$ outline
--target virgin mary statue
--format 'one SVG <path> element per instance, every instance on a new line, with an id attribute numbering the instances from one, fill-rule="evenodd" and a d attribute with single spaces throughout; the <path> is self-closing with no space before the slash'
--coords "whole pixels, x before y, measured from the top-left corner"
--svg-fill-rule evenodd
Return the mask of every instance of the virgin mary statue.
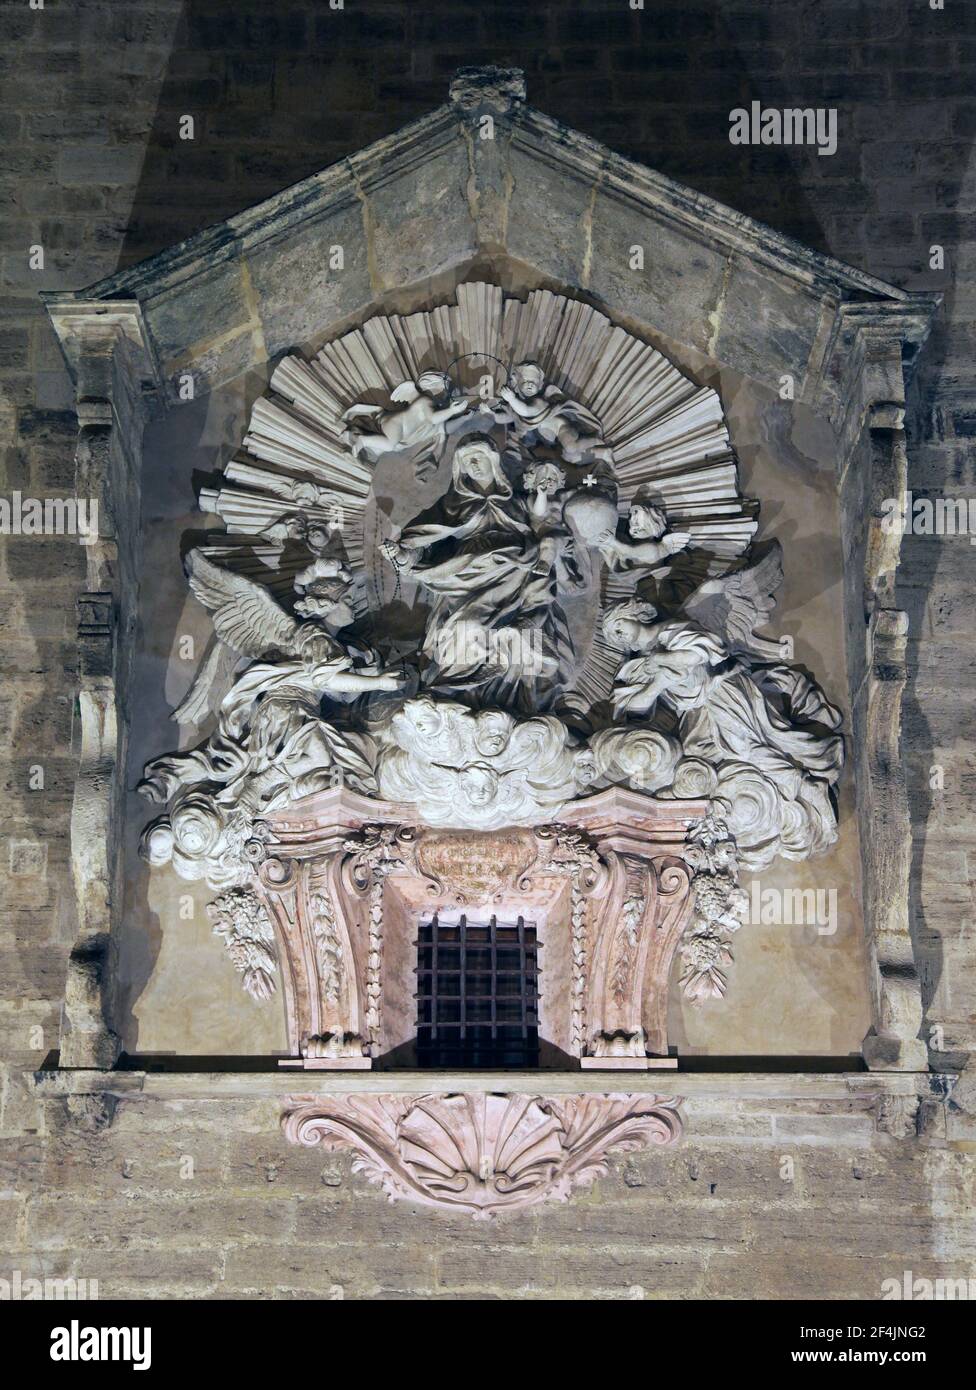
<path id="1" fill-rule="evenodd" d="M 552 564 L 541 555 L 525 501 L 516 495 L 504 471 L 498 450 L 487 436 L 472 435 L 459 444 L 454 454 L 451 486 L 436 505 L 407 525 L 387 551 L 394 563 L 430 595 L 430 608 L 422 650 L 425 659 L 424 682 L 476 703 L 499 705 L 526 711 L 544 709 L 554 701 L 564 681 L 573 652 L 565 617 L 557 603 Z"/>

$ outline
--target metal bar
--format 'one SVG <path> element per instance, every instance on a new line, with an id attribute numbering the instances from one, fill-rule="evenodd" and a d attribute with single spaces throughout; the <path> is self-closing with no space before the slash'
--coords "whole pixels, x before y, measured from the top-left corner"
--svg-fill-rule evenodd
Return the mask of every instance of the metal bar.
<path id="1" fill-rule="evenodd" d="M 523 1043 L 527 1044 L 528 1038 L 527 1015 L 527 990 L 526 967 L 525 932 L 523 916 L 519 915 L 517 922 L 521 984 L 519 995 L 521 1019 L 521 1031 Z"/>
<path id="2" fill-rule="evenodd" d="M 431 920 L 431 946 L 432 980 L 430 1020 L 430 1039 L 432 1043 L 437 1038 L 438 990 L 437 969 L 438 961 L 439 919 L 436 912 Z"/>
<path id="3" fill-rule="evenodd" d="M 460 917 L 459 988 L 459 1031 L 461 1041 L 466 1037 L 466 996 L 467 948 L 466 931 L 467 923 L 466 914 L 462 913 Z"/>
<path id="4" fill-rule="evenodd" d="M 493 1043 L 497 1042 L 497 983 L 498 979 L 497 964 L 497 917 L 492 913 L 489 925 L 491 984 L 491 1007 L 490 1038 Z"/>

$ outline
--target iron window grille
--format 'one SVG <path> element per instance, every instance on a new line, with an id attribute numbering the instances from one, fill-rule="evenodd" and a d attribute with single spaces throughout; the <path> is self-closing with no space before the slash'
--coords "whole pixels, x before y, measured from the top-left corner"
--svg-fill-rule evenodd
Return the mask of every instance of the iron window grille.
<path id="1" fill-rule="evenodd" d="M 464 913 L 455 920 L 445 920 L 436 914 L 419 925 L 417 980 L 417 1058 L 419 1066 L 456 1068 L 537 1067 L 539 1055 L 538 1022 L 538 943 L 535 926 L 519 916 L 515 923 L 500 922 L 493 914 L 487 922 L 471 922 Z"/>

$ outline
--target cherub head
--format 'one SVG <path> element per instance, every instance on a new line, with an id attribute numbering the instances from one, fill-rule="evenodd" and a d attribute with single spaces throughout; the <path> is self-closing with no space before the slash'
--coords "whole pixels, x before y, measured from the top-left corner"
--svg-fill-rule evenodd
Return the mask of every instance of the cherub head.
<path id="1" fill-rule="evenodd" d="M 305 479 L 294 479 L 287 485 L 289 498 L 296 506 L 307 508 L 318 505 L 323 505 L 328 501 L 333 499 L 326 489 Z"/>
<path id="2" fill-rule="evenodd" d="M 498 793 L 499 779 L 492 769 L 483 764 L 473 764 L 459 771 L 458 781 L 470 805 L 480 807 L 488 805 L 494 801 Z"/>
<path id="3" fill-rule="evenodd" d="M 542 490 L 550 496 L 565 486 L 566 480 L 565 472 L 554 462 L 543 462 L 539 463 L 530 463 L 525 469 L 522 476 L 522 486 L 527 491 Z"/>
<path id="4" fill-rule="evenodd" d="M 328 506 L 329 521 L 311 520 L 304 512 L 286 513 L 277 517 L 258 533 L 280 546 L 289 540 L 302 541 L 316 555 L 321 554 L 330 544 L 333 529 L 342 529 L 342 509 L 336 498 L 322 492 L 323 497 L 329 497 L 326 503 L 317 497 L 308 504 Z"/>
<path id="5" fill-rule="evenodd" d="M 445 729 L 446 713 L 429 697 L 423 696 L 408 701 L 391 721 L 391 728 L 400 747 L 413 751 L 430 753 L 432 744 Z"/>
<path id="6" fill-rule="evenodd" d="M 649 603 L 636 597 L 618 602 L 609 608 L 604 616 L 602 626 L 605 639 L 612 645 L 628 651 L 640 650 L 651 624 L 657 615 L 657 610 Z"/>
<path id="7" fill-rule="evenodd" d="M 538 396 L 542 391 L 545 385 L 545 376 L 541 367 L 533 361 L 524 361 L 513 368 L 510 379 L 512 387 L 522 400 L 531 400 Z"/>
<path id="8" fill-rule="evenodd" d="M 354 622 L 355 616 L 347 597 L 352 576 L 342 561 L 317 555 L 311 564 L 297 574 L 294 583 L 295 590 L 301 597 L 294 603 L 295 611 L 305 618 L 327 620 L 335 630 Z"/>
<path id="9" fill-rule="evenodd" d="M 417 384 L 421 392 L 436 401 L 440 401 L 451 396 L 455 384 L 447 373 L 437 370 L 425 370 L 418 375 Z"/>
<path id="10" fill-rule="evenodd" d="M 573 776 L 577 785 L 585 787 L 590 785 L 598 779 L 600 772 L 595 753 L 588 747 L 582 747 L 573 754 Z"/>
<path id="11" fill-rule="evenodd" d="M 639 489 L 630 503 L 628 519 L 628 529 L 632 538 L 640 540 L 658 540 L 668 528 L 667 516 L 662 507 L 656 503 L 645 489 Z"/>
<path id="12" fill-rule="evenodd" d="M 486 757 L 497 757 L 508 745 L 514 726 L 514 721 L 511 716 L 501 711 L 488 710 L 477 714 L 474 721 L 474 743 L 478 752 Z"/>
<path id="13" fill-rule="evenodd" d="M 356 619 L 350 603 L 346 599 L 347 585 L 339 580 L 315 580 L 307 587 L 302 596 L 294 605 L 295 611 L 305 618 L 327 621 L 336 631 L 350 624 Z"/>

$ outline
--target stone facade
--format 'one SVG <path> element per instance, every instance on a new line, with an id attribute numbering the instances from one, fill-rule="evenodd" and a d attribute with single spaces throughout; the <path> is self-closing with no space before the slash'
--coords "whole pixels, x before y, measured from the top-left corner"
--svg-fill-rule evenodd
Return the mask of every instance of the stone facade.
<path id="1" fill-rule="evenodd" d="M 75 598 L 99 589 L 96 558 L 63 538 L 5 537 L 3 713 L 10 758 L 4 814 L 3 1025 L 4 1262 L 28 1272 L 40 1261 L 101 1281 L 104 1292 L 493 1295 L 607 1296 L 764 1295 L 876 1297 L 882 1280 L 907 1268 L 930 1275 L 967 1275 L 972 1257 L 972 1138 L 965 1073 L 945 1101 L 938 1073 L 961 1071 L 971 1046 L 974 986 L 968 865 L 970 807 L 965 538 L 906 536 L 896 601 L 910 612 L 903 753 L 914 832 L 910 926 L 921 971 L 932 1074 L 917 1113 L 897 1091 L 879 1100 L 862 1077 L 819 1080 L 805 1093 L 729 1084 L 687 1089 L 685 1141 L 669 1152 L 615 1159 L 612 1177 L 581 1201 L 488 1231 L 387 1206 L 349 1172 L 348 1159 L 283 1147 L 276 1130 L 281 1094 L 201 1079 L 199 1099 L 180 1097 L 164 1078 L 110 1089 L 28 1078 L 57 1042 L 67 954 L 79 938 L 68 853 L 68 819 L 82 737 L 73 692 L 98 689 L 99 611 L 85 612 L 86 664 L 78 668 Z M 858 6 L 831 2 L 816 6 L 652 5 L 639 15 L 619 4 L 509 8 L 434 4 L 417 14 L 381 4 L 339 17 L 299 3 L 270 18 L 264 6 L 171 5 L 75 6 L 70 14 L 10 9 L 4 120 L 18 211 L 5 223 L 4 288 L 14 310 L 0 344 L 5 493 L 62 494 L 74 485 L 74 397 L 35 292 L 80 287 L 256 202 L 438 105 L 459 62 L 497 61 L 526 67 L 533 105 L 703 192 L 905 288 L 945 292 L 945 309 L 913 387 L 909 484 L 918 496 L 964 496 L 971 487 L 973 119 L 971 92 L 976 43 L 971 16 L 910 5 Z M 841 123 L 837 155 L 729 146 L 728 110 L 757 96 L 766 104 L 837 105 Z M 59 103 L 34 114 L 28 90 L 33 67 L 62 83 Z M 274 351 L 302 339 L 301 324 L 286 322 Z M 709 97 L 705 106 L 685 76 L 691 57 Z M 46 269 L 27 270 L 28 247 L 44 246 Z M 933 242 L 945 245 L 946 270 L 928 270 Z M 182 115 L 195 116 L 194 142 L 177 138 Z M 75 975 L 98 977 L 97 950 Z M 309 112 L 308 89 L 322 92 L 322 106 Z"/>

